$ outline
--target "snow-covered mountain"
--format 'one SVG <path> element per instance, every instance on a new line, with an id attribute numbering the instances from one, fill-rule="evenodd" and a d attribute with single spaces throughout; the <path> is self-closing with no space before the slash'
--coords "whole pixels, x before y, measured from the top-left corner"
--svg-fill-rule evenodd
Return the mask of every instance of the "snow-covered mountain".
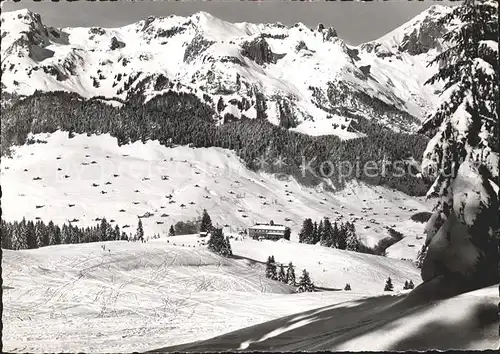
<path id="1" fill-rule="evenodd" d="M 376 120 L 396 130 L 414 131 L 436 100 L 435 87 L 422 85 L 435 69 L 426 67 L 429 58 L 441 49 L 441 42 L 432 38 L 445 30 L 435 22 L 451 9 L 443 6 L 434 6 L 378 40 L 355 47 L 349 46 L 338 37 L 334 28 L 325 28 L 321 24 L 313 30 L 300 23 L 290 26 L 272 24 L 229 23 L 202 11 L 188 17 L 171 16 L 163 18 L 153 17 L 119 28 L 52 28 L 44 25 L 40 16 L 27 10 L 2 13 L 1 17 L 3 106 L 13 95 L 31 95 L 37 90 L 75 92 L 84 97 L 104 96 L 125 99 L 139 93 L 144 101 L 170 90 L 192 93 L 213 107 L 221 122 L 246 117 L 267 119 L 277 125 L 313 135 L 335 134 L 347 139 L 361 135 L 348 129 L 351 119 L 359 116 Z"/>

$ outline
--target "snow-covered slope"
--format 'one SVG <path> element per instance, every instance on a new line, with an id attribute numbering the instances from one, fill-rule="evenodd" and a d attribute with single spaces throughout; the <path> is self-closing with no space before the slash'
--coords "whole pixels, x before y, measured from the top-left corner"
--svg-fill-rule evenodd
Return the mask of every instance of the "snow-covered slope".
<path id="1" fill-rule="evenodd" d="M 249 171 L 234 152 L 217 148 L 191 148 L 184 146 L 169 148 L 160 145 L 157 141 L 139 142 L 118 147 L 116 139 L 106 135 L 94 136 L 78 135 L 70 139 L 65 131 L 52 134 L 38 134 L 33 139 L 47 142 L 16 147 L 13 159 L 2 159 L 1 183 L 10 187 L 3 189 L 2 202 L 5 207 L 2 216 L 7 220 L 34 220 L 38 218 L 47 222 L 51 220 L 60 224 L 76 219 L 75 225 L 88 226 L 97 224 L 96 218 L 105 217 L 128 233 L 135 233 L 138 217 L 148 212 L 154 215 L 142 219 L 147 237 L 155 233 L 166 234 L 171 224 L 200 217 L 204 208 L 208 210 L 214 223 L 223 226 L 227 224 L 234 233 L 258 222 L 272 221 L 290 226 L 292 233 L 291 240 L 296 241 L 303 221 L 307 216 L 317 221 L 325 217 L 341 222 L 354 221 L 357 233 L 366 245 L 373 246 L 381 239 L 389 236 L 386 226 L 396 228 L 409 238 L 415 237 L 412 228 L 406 226 L 411 215 L 418 211 L 430 211 L 432 204 L 422 198 L 411 197 L 384 187 L 352 182 L 345 188 L 334 193 L 318 188 L 304 187 L 292 179 L 282 180 L 267 174 Z M 411 258 L 411 256 L 399 253 L 397 258 Z M 422 240 L 416 240 L 416 247 L 420 249 Z"/>
<path id="2" fill-rule="evenodd" d="M 272 255 L 278 263 L 286 265 L 292 261 L 296 269 L 297 280 L 304 268 L 308 271 L 314 284 L 319 287 L 342 290 L 347 282 L 351 285 L 352 291 L 356 293 L 377 295 L 382 294 L 386 279 L 390 276 L 396 290 L 402 290 L 405 281 L 411 280 L 417 285 L 421 282 L 420 273 L 413 262 L 366 254 L 329 248 L 318 245 L 308 245 L 282 240 L 276 242 L 272 241 L 236 240 L 231 243 L 234 254 L 264 262 Z"/>
<path id="3" fill-rule="evenodd" d="M 100 96 L 125 98 L 129 95 L 140 93 L 145 100 L 169 90 L 194 93 L 202 100 L 211 104 L 221 120 L 245 116 L 250 118 L 263 117 L 276 124 L 312 135 L 335 134 L 347 139 L 360 135 L 354 132 L 347 132 L 350 121 L 356 113 L 368 119 L 374 119 L 395 129 L 414 130 L 434 101 L 432 88 L 423 88 L 424 70 L 428 55 L 403 48 L 397 49 L 395 59 L 380 57 L 378 49 L 373 50 L 373 43 L 356 48 L 347 46 L 337 35 L 333 28 L 310 29 L 300 23 L 291 27 L 275 24 L 230 23 L 216 18 L 205 12 L 200 12 L 188 17 L 170 16 L 166 18 L 151 17 L 133 24 L 118 28 L 49 28 L 44 25 L 40 16 L 27 10 L 2 13 L 2 85 L 4 92 L 19 95 L 30 95 L 36 90 L 49 91 L 62 90 L 75 92 L 85 97 Z M 397 39 L 381 39 L 384 48 L 393 45 L 419 29 L 424 24 L 433 23 L 449 9 L 445 7 L 436 6 L 419 15 L 420 20 L 414 20 L 397 30 Z"/>
<path id="4" fill-rule="evenodd" d="M 418 278 L 418 270 L 405 262 L 386 258 L 331 250 L 318 254 L 318 248 L 292 243 L 288 245 L 276 243 L 284 257 L 298 265 L 306 264 L 314 281 L 328 285 L 336 285 L 343 264 L 349 267 L 348 275 L 354 290 L 291 294 L 292 289 L 286 285 L 264 278 L 265 265 L 246 259 L 226 259 L 213 254 L 200 245 L 196 234 L 153 239 L 146 243 L 119 241 L 72 245 L 51 246 L 33 250 L 14 251 L 3 250 L 2 264 L 3 274 L 3 342 L 5 350 L 11 352 L 124 352 L 148 350 L 165 345 L 174 345 L 208 338 L 259 323 L 324 306 L 362 299 L 370 295 L 382 294 L 383 278 L 389 276 L 394 277 L 395 293 L 400 293 L 402 279 L 411 279 L 416 282 Z M 232 240 L 236 257 L 248 255 L 247 248 L 256 256 L 271 251 L 268 243 Z M 331 269 L 332 280 L 319 279 L 320 265 L 315 264 L 321 257 Z"/>
<path id="5" fill-rule="evenodd" d="M 399 297 L 390 296 L 350 301 L 296 314 L 234 332 L 205 341 L 156 350 L 164 352 L 174 352 L 235 351 L 239 350 L 268 352 L 331 351 L 422 351 L 447 350 L 499 350 L 497 305 L 498 301 L 498 285 L 481 289 L 443 300 L 429 301 L 422 301 L 427 295 L 423 293 L 436 291 L 430 283 L 416 289 L 406 297 Z"/>

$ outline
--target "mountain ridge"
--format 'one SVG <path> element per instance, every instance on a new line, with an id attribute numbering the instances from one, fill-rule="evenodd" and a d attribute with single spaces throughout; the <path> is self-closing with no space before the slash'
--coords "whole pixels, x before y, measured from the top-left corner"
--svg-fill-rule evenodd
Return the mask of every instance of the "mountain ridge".
<path id="1" fill-rule="evenodd" d="M 289 27 L 278 23 L 270 24 L 229 23 L 202 11 L 189 16 L 150 17 L 126 26 L 114 28 L 55 28 L 44 26 L 41 16 L 28 10 L 2 13 L 2 88 L 8 99 L 12 95 L 32 95 L 35 90 L 76 92 L 83 97 L 101 96 L 129 100 L 132 95 L 139 95 L 144 102 L 169 90 L 194 94 L 203 102 L 208 103 L 216 112 L 214 119 L 219 123 L 244 118 L 263 118 L 282 127 L 311 135 L 333 134 L 348 139 L 363 136 L 349 128 L 358 115 L 385 124 L 396 131 L 413 132 L 418 128 L 428 108 L 434 106 L 433 87 L 425 87 L 416 74 L 425 69 L 429 52 L 415 55 L 398 51 L 393 58 L 381 57 L 370 46 L 386 44 L 374 41 L 356 47 L 347 45 L 338 37 L 334 28 L 326 28 L 320 23 L 315 30 L 298 23 Z M 431 23 L 448 11 L 445 6 L 435 6 L 419 15 Z M 412 20 L 394 31 L 409 32 L 422 22 Z"/>

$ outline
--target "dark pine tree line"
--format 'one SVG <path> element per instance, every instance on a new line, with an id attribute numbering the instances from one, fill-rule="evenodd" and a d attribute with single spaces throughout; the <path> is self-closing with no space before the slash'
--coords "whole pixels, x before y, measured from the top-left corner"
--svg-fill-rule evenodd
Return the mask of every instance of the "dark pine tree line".
<path id="1" fill-rule="evenodd" d="M 334 221 L 333 225 L 327 216 L 322 220 L 313 222 L 311 218 L 306 218 L 303 223 L 299 236 L 299 243 L 312 244 L 320 244 L 321 246 L 369 254 L 384 256 L 386 255 L 386 249 L 402 239 L 405 235 L 387 226 L 388 234 L 390 235 L 380 240 L 374 247 L 369 247 L 363 244 L 357 235 L 354 223 L 347 221 L 338 223 Z"/>
<path id="2" fill-rule="evenodd" d="M 215 112 L 194 95 L 182 93 L 169 92 L 154 98 L 144 104 L 137 98 L 129 99 L 120 107 L 115 107 L 94 99 L 85 99 L 73 93 L 59 92 L 37 93 L 16 103 L 2 112 L 1 141 L 1 156 L 9 155 L 11 145 L 23 145 L 27 140 L 29 133 L 49 133 L 60 130 L 76 133 L 98 134 L 107 133 L 117 138 L 119 145 L 137 141 L 158 140 L 162 145 L 169 146 L 176 144 L 197 147 L 220 147 L 234 150 L 246 163 L 248 168 L 273 173 L 283 173 L 296 177 L 303 185 L 315 185 L 323 180 L 321 176 L 328 176 L 339 188 L 347 181 L 356 178 L 371 184 L 389 186 L 411 195 L 422 195 L 429 188 L 422 180 L 407 173 L 400 177 L 398 171 L 389 165 L 382 173 L 362 173 L 363 165 L 369 161 L 376 162 L 380 172 L 387 161 L 404 161 L 409 155 L 419 159 L 423 154 L 428 139 L 421 135 L 397 133 L 383 127 L 364 130 L 368 132 L 366 137 L 343 141 L 335 136 L 310 136 L 294 132 L 272 124 L 264 119 L 249 119 L 244 117 L 237 121 L 217 125 L 213 117 Z M 286 165 L 280 166 L 270 163 L 258 165 L 257 158 L 272 162 L 279 157 L 286 161 Z M 353 167 L 350 172 L 339 169 L 346 161 L 352 166 L 360 166 L 361 170 Z"/>
<path id="3" fill-rule="evenodd" d="M 24 218 L 20 221 L 8 222 L 4 220 L 1 221 L 1 233 L 2 237 L 1 246 L 4 249 L 20 250 L 25 249 L 34 249 L 46 246 L 64 244 L 72 244 L 122 240 L 129 240 L 129 236 L 125 232 L 121 231 L 118 225 L 112 226 L 104 217 L 97 225 L 90 227 L 79 227 L 67 222 L 60 226 L 51 221 L 46 224 L 40 220 L 33 222 Z"/>
<path id="4" fill-rule="evenodd" d="M 357 236 L 354 224 L 350 222 L 340 223 L 334 222 L 332 226 L 330 219 L 326 217 L 318 223 L 310 218 L 305 219 L 301 230 L 299 234 L 299 243 L 316 244 L 319 242 L 322 246 L 344 250 L 359 251 L 361 244 Z"/>
<path id="5" fill-rule="evenodd" d="M 274 256 L 269 256 L 266 263 L 265 276 L 270 279 L 274 280 L 296 287 L 297 292 L 310 292 L 315 291 L 315 287 L 312 281 L 308 272 L 304 269 L 300 278 L 298 282 L 296 280 L 295 270 L 292 262 L 290 261 L 285 271 L 285 265 L 276 263 Z"/>

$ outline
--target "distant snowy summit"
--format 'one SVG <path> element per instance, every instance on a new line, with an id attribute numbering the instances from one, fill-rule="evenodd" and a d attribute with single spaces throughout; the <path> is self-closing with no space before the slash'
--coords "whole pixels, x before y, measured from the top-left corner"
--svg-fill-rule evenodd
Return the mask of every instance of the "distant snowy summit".
<path id="1" fill-rule="evenodd" d="M 157 95 L 172 91 L 195 94 L 203 103 L 211 105 L 221 123 L 246 117 L 264 119 L 282 127 L 313 135 L 333 134 L 346 138 L 361 136 L 349 126 L 353 119 L 372 119 L 398 131 L 414 131 L 428 112 L 436 103 L 436 87 L 424 86 L 424 82 L 437 69 L 427 66 L 428 59 L 441 50 L 440 35 L 446 30 L 436 22 L 451 10 L 447 6 L 432 6 L 415 18 L 379 39 L 356 47 L 348 45 L 338 37 L 334 28 L 327 28 L 320 24 L 314 30 L 300 23 L 290 26 L 271 24 L 229 23 L 202 11 L 188 17 L 150 17 L 133 24 L 117 28 L 53 28 L 45 26 L 40 15 L 24 10 L 2 13 L 2 88 L 4 93 L 2 105 L 13 96 L 31 95 L 36 91 L 70 91 L 87 98 L 98 96 L 128 100 L 139 97 L 146 101 Z"/>

